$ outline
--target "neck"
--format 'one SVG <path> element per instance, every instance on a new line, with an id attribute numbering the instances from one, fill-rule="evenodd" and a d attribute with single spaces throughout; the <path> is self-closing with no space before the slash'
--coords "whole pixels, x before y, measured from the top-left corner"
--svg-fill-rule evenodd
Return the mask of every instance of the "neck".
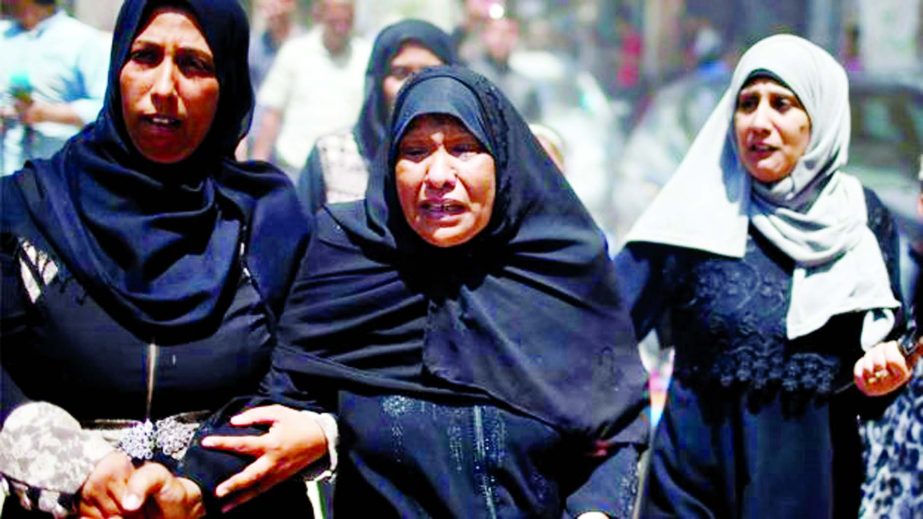
<path id="1" fill-rule="evenodd" d="M 22 14 L 16 19 L 20 26 L 27 30 L 32 30 L 40 23 L 54 14 L 56 7 L 53 5 L 49 6 L 39 5 L 32 3 L 22 7 Z"/>
<path id="2" fill-rule="evenodd" d="M 495 68 L 501 71 L 505 71 L 509 69 L 509 62 L 508 57 L 505 59 L 498 59 L 488 53 L 487 58 L 488 62 L 492 64 Z"/>
<path id="3" fill-rule="evenodd" d="M 348 45 L 348 42 L 339 42 L 335 36 L 329 35 L 327 31 L 324 31 L 322 37 L 323 45 L 331 55 L 338 56 L 344 53 Z"/>
<path id="4" fill-rule="evenodd" d="M 267 28 L 269 34 L 274 43 L 280 44 L 288 38 L 292 30 L 293 23 L 289 20 L 280 20 L 269 25 Z"/>

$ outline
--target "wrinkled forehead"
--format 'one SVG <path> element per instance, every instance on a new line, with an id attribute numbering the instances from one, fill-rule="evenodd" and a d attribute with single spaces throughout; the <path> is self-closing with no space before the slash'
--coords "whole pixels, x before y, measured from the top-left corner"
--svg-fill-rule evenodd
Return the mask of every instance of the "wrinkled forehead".
<path id="1" fill-rule="evenodd" d="M 204 30 L 195 12 L 186 5 L 176 2 L 171 2 L 167 3 L 156 3 L 150 6 L 145 12 L 140 21 L 138 28 L 132 38 L 131 43 L 133 44 L 150 29 L 155 20 L 162 15 L 178 15 L 183 17 L 191 23 L 195 30 L 195 34 L 189 34 L 183 37 L 184 42 L 188 42 L 195 41 L 200 44 L 204 44 L 208 51 L 211 52 L 211 47 L 207 40 Z M 170 26 L 171 31 L 177 28 L 174 26 Z"/>
<path id="2" fill-rule="evenodd" d="M 414 117 L 409 123 L 398 139 L 398 143 L 418 132 L 430 133 L 435 132 L 450 133 L 459 131 L 477 138 L 463 122 L 454 115 L 439 113 L 421 113 Z"/>

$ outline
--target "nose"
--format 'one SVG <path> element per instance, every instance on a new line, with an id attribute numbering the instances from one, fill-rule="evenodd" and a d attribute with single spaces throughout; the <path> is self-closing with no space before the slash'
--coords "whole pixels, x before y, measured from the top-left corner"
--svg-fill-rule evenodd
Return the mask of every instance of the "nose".
<path id="1" fill-rule="evenodd" d="M 154 82 L 152 86 L 151 91 L 153 97 L 163 99 L 172 96 L 175 92 L 174 66 L 170 60 L 164 59 L 154 73 L 155 73 Z"/>
<path id="2" fill-rule="evenodd" d="M 451 162 L 451 158 L 445 148 L 440 146 L 434 153 L 427 167 L 425 179 L 428 187 L 438 190 L 450 191 L 454 188 L 456 180 L 455 170 Z"/>
<path id="3" fill-rule="evenodd" d="M 754 111 L 753 111 L 750 123 L 751 127 L 755 130 L 768 130 L 771 124 L 771 109 L 768 102 L 764 101 L 760 102 Z"/>

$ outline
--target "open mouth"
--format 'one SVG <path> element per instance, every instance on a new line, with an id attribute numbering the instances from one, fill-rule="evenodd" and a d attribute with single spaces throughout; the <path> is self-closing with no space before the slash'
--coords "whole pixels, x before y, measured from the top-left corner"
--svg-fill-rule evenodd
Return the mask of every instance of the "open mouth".
<path id="1" fill-rule="evenodd" d="M 421 202 L 420 207 L 423 213 L 432 216 L 453 216 L 463 213 L 465 209 L 464 205 L 458 202 L 450 200 L 428 201 Z"/>
<path id="2" fill-rule="evenodd" d="M 172 129 L 173 128 L 177 128 L 181 125 L 181 121 L 177 118 L 163 115 L 148 115 L 143 118 L 147 123 L 156 127 Z"/>
<path id="3" fill-rule="evenodd" d="M 749 145 L 749 151 L 757 153 L 769 153 L 775 151 L 776 147 L 763 143 L 757 143 Z"/>

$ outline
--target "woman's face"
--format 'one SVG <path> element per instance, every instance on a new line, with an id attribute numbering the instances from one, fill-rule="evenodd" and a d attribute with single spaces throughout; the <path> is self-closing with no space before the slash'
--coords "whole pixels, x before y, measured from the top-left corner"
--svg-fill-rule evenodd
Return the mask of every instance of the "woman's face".
<path id="1" fill-rule="evenodd" d="M 159 163 L 174 163 L 189 157 L 204 140 L 210 128 L 218 106 L 219 88 L 212 51 L 193 17 L 187 12 L 174 8 L 162 8 L 154 11 L 149 21 L 133 41 L 128 58 L 120 73 L 120 86 L 123 117 L 128 134 L 136 149 L 147 159 Z"/>
<path id="2" fill-rule="evenodd" d="M 493 158 L 473 135 L 454 116 L 424 115 L 414 120 L 399 143 L 395 168 L 398 195 L 405 218 L 412 229 L 426 242 L 439 247 L 449 247 L 462 244 L 472 239 L 486 227 L 491 217 L 496 191 L 495 163 Z"/>
<path id="3" fill-rule="evenodd" d="M 430 50 L 416 42 L 408 41 L 402 45 L 398 52 L 390 62 L 389 71 L 382 83 L 382 89 L 387 105 L 391 108 L 403 83 L 414 74 L 426 68 L 442 65 L 443 61 Z"/>
<path id="4" fill-rule="evenodd" d="M 752 177 L 763 183 L 775 182 L 788 176 L 804 153 L 810 141 L 811 133 L 811 121 L 801 102 L 793 92 L 772 79 L 758 77 L 745 84 L 738 94 L 734 118 L 734 125 L 737 148 L 743 165 Z"/>

